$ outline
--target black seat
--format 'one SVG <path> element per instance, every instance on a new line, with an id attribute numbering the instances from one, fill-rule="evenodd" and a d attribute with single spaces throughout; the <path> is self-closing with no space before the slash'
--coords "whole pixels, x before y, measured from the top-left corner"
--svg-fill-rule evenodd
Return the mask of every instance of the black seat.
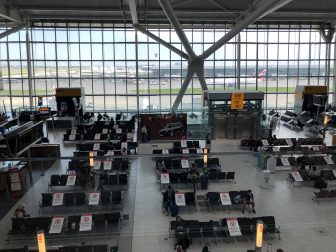
<path id="1" fill-rule="evenodd" d="M 200 222 L 201 228 L 202 226 L 202 233 L 203 237 L 205 237 L 210 238 L 215 237 L 214 229 L 213 225 L 213 221 L 209 220 L 211 221 L 205 222 Z"/>
<path id="2" fill-rule="evenodd" d="M 107 184 L 110 185 L 117 185 L 118 183 L 118 175 L 116 174 L 109 174 L 108 176 L 108 180 Z"/>
<path id="3" fill-rule="evenodd" d="M 40 217 L 38 220 L 38 229 L 43 230 L 46 232 L 50 231 L 49 230 L 49 228 L 51 224 L 52 218 L 50 217 Z"/>
<path id="4" fill-rule="evenodd" d="M 78 247 L 78 252 L 92 252 L 93 250 L 93 246 L 91 245 L 83 245 Z"/>
<path id="5" fill-rule="evenodd" d="M 69 206 L 73 205 L 74 203 L 75 194 L 73 193 L 65 193 L 64 196 L 64 205 Z"/>
<path id="6" fill-rule="evenodd" d="M 77 231 L 79 227 L 80 221 L 81 216 L 80 215 L 76 215 L 74 216 L 68 216 L 67 221 L 67 223 L 68 231 L 71 232 Z"/>
<path id="7" fill-rule="evenodd" d="M 121 217 L 121 216 L 120 212 L 113 212 L 111 213 L 106 213 L 106 217 L 108 225 L 109 224 L 118 224 Z"/>
<path id="8" fill-rule="evenodd" d="M 279 233 L 279 231 L 276 226 L 275 221 L 275 220 L 274 216 L 264 216 L 263 215 L 262 220 L 265 225 L 265 232 L 268 233 L 272 234 Z"/>
<path id="9" fill-rule="evenodd" d="M 187 222 L 188 230 L 188 234 L 191 239 L 194 238 L 202 237 L 201 236 L 201 226 L 199 221 L 194 220 L 190 220 L 188 221 Z"/>
<path id="10" fill-rule="evenodd" d="M 87 185 L 89 178 L 89 174 L 80 174 L 78 177 L 78 181 L 79 185 L 83 187 L 87 186 Z"/>
<path id="11" fill-rule="evenodd" d="M 169 173 L 169 180 L 171 184 L 175 184 L 179 183 L 179 177 L 178 173 Z"/>
<path id="12" fill-rule="evenodd" d="M 75 204 L 78 205 L 84 205 L 86 202 L 86 194 L 83 192 L 79 192 L 81 193 L 76 193 L 75 196 Z"/>
<path id="13" fill-rule="evenodd" d="M 50 186 L 58 186 L 60 182 L 60 175 L 51 175 L 50 182 Z"/>
<path id="14" fill-rule="evenodd" d="M 187 141 L 187 148 L 193 148 L 194 146 L 193 145 L 193 141 Z"/>
<path id="15" fill-rule="evenodd" d="M 121 191 L 113 191 L 112 194 L 112 203 L 115 204 L 121 204 L 122 199 L 122 195 Z"/>
<path id="16" fill-rule="evenodd" d="M 119 180 L 119 184 L 122 185 L 127 185 L 128 183 L 128 177 L 127 173 L 120 173 L 118 174 Z"/>
<path id="17" fill-rule="evenodd" d="M 102 191 L 101 194 L 101 204 L 107 204 L 111 203 L 111 192 L 107 191 Z"/>
<path id="18" fill-rule="evenodd" d="M 154 155 L 161 154 L 162 154 L 162 149 L 154 149 L 153 152 Z"/>
<path id="19" fill-rule="evenodd" d="M 197 150 L 193 148 L 191 149 L 189 149 L 189 153 L 192 154 L 196 154 L 197 152 Z"/>
<path id="20" fill-rule="evenodd" d="M 213 206 L 217 206 L 221 204 L 220 201 L 220 196 L 218 192 L 207 192 L 206 197 L 208 199 L 209 205 Z"/>
<path id="21" fill-rule="evenodd" d="M 172 169 L 181 169 L 181 160 L 179 159 L 173 159 L 172 162 Z"/>
<path id="22" fill-rule="evenodd" d="M 225 180 L 226 178 L 226 172 L 218 172 L 217 175 L 217 179 L 220 180 Z"/>
<path id="23" fill-rule="evenodd" d="M 171 169 L 172 167 L 172 163 L 171 159 L 166 159 L 164 160 L 164 164 L 166 168 L 167 169 Z"/>
<path id="24" fill-rule="evenodd" d="M 229 194 L 232 205 L 237 205 L 242 204 L 242 200 L 241 196 L 238 191 L 230 191 Z"/>
<path id="25" fill-rule="evenodd" d="M 60 248 L 60 252 L 77 252 L 77 246 L 65 246 L 67 247 L 62 247 Z"/>
<path id="26" fill-rule="evenodd" d="M 193 141 L 193 147 L 195 148 L 199 148 L 200 147 L 199 142 L 200 141 Z"/>
<path id="27" fill-rule="evenodd" d="M 53 196 L 51 193 L 42 193 L 42 199 L 41 206 L 45 207 L 50 206 L 52 206 Z"/>
<path id="28" fill-rule="evenodd" d="M 23 218 L 12 218 L 12 226 L 11 233 L 14 234 L 21 233 L 23 228 L 25 224 L 25 219 Z"/>
<path id="29" fill-rule="evenodd" d="M 195 193 L 193 192 L 186 192 L 184 193 L 185 197 L 185 201 L 187 206 L 193 206 L 197 205 L 195 203 Z"/>
<path id="30" fill-rule="evenodd" d="M 195 162 L 197 168 L 203 168 L 204 166 L 204 160 L 202 159 L 196 159 Z"/>
<path id="31" fill-rule="evenodd" d="M 25 232 L 29 234 L 33 233 L 37 230 L 38 224 L 38 222 L 39 218 L 37 217 L 29 217 L 31 218 L 26 218 L 25 221 Z"/>
<path id="32" fill-rule="evenodd" d="M 234 181 L 235 179 L 235 172 L 227 172 L 226 176 L 226 180 L 229 181 Z"/>
<path id="33" fill-rule="evenodd" d="M 128 170 L 129 166 L 129 161 L 127 160 L 122 160 L 121 163 L 121 169 L 124 170 Z"/>
<path id="34" fill-rule="evenodd" d="M 209 172 L 208 175 L 208 180 L 212 180 L 213 181 L 217 179 L 217 172 Z"/>
<path id="35" fill-rule="evenodd" d="M 106 217 L 105 213 L 101 213 L 103 214 L 93 214 L 93 220 L 94 224 L 96 227 L 100 227 L 105 226 L 106 221 Z"/>
<path id="36" fill-rule="evenodd" d="M 119 170 L 121 166 L 121 163 L 119 159 L 115 159 L 112 163 L 112 169 L 115 170 Z"/>
<path id="37" fill-rule="evenodd" d="M 180 184 L 184 184 L 189 183 L 188 174 L 188 172 L 181 172 L 181 174 L 180 172 L 178 176 L 179 178 L 179 182 Z"/>
<path id="38" fill-rule="evenodd" d="M 243 217 L 241 218 L 237 218 L 238 224 L 239 224 L 240 230 L 243 236 L 249 236 L 254 234 L 251 228 L 251 222 L 250 218 Z"/>
<path id="39" fill-rule="evenodd" d="M 66 182 L 67 182 L 68 175 L 63 174 L 63 175 L 60 176 L 60 178 L 59 185 L 62 186 L 66 186 Z"/>
<path id="40" fill-rule="evenodd" d="M 213 164 L 211 165 L 219 166 L 219 158 L 212 158 L 211 163 Z"/>
<path id="41" fill-rule="evenodd" d="M 93 248 L 93 252 L 107 252 L 108 246 L 109 245 L 94 245 Z M 118 247 L 111 247 L 110 252 L 118 252 Z"/>

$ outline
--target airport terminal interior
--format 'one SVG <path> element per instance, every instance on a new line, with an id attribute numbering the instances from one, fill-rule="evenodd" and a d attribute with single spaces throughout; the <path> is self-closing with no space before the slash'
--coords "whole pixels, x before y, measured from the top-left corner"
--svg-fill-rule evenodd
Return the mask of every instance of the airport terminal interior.
<path id="1" fill-rule="evenodd" d="M 336 250 L 336 64 L 336 2 L 328 0 L 146 0 L 57 0 L 0 0 L 0 252 L 165 252 L 169 251 L 212 252 L 227 251 L 238 252 L 332 252 Z"/>

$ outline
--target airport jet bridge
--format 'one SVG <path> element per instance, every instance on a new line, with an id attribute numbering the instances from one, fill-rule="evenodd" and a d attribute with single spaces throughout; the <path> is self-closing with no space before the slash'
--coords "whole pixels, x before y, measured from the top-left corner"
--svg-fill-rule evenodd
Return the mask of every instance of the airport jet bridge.
<path id="1" fill-rule="evenodd" d="M 228 91 L 220 90 L 207 90 L 203 92 L 203 106 L 208 115 L 208 126 L 211 130 L 211 139 L 223 138 L 234 139 L 247 138 L 251 136 L 255 138 L 260 137 L 261 131 L 261 125 L 263 112 L 262 107 L 262 102 L 264 98 L 264 93 L 260 91 L 232 90 Z"/>

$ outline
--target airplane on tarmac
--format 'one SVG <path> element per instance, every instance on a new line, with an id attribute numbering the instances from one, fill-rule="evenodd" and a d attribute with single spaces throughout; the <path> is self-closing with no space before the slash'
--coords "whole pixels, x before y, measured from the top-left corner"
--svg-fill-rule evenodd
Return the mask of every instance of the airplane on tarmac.
<path id="1" fill-rule="evenodd" d="M 207 79 L 206 82 L 207 85 L 214 85 L 212 84 L 220 85 L 224 85 L 224 84 L 228 87 L 232 87 L 237 83 L 237 79 L 235 78 L 215 78 L 215 82 L 214 83 L 213 79 Z M 255 73 L 254 75 L 250 77 L 240 78 L 240 83 L 241 85 L 248 84 L 256 84 L 256 82 Z M 266 74 L 266 69 L 263 69 L 259 74 L 257 80 L 259 82 L 264 80 L 264 78 L 263 78 Z"/>

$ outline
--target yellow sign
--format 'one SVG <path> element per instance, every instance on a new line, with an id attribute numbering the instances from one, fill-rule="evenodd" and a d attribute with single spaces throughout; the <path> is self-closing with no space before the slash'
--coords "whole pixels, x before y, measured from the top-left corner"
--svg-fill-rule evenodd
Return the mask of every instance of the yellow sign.
<path id="1" fill-rule="evenodd" d="M 91 168 L 94 166 L 94 158 L 93 160 L 94 153 L 93 152 L 89 152 L 89 158 L 90 156 L 89 160 L 89 164 Z"/>
<path id="2" fill-rule="evenodd" d="M 243 109 L 244 103 L 244 93 L 232 93 L 231 96 L 231 109 L 239 109 L 237 110 Z"/>
<path id="3" fill-rule="evenodd" d="M 206 164 L 208 160 L 208 153 L 206 148 L 205 147 L 203 152 L 204 154 L 204 163 Z"/>
<path id="4" fill-rule="evenodd" d="M 257 222 L 256 237 L 256 248 L 260 248 L 262 247 L 263 233 L 263 223 L 261 222 Z"/>
<path id="5" fill-rule="evenodd" d="M 37 232 L 38 249 L 39 252 L 46 252 L 46 250 L 45 237 L 43 232 L 39 232 L 38 234 Z"/>

